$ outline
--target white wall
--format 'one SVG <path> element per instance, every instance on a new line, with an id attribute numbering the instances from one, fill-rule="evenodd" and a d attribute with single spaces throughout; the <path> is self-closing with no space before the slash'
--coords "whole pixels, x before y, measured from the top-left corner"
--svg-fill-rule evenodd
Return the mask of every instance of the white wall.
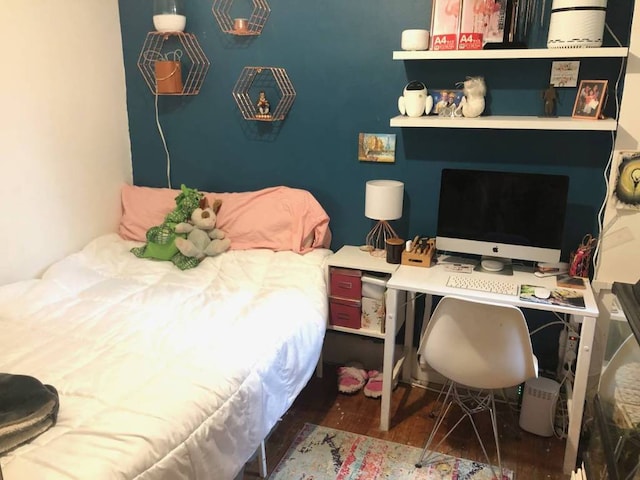
<path id="1" fill-rule="evenodd" d="M 97 235 L 115 230 L 120 212 L 119 190 L 123 182 L 131 182 L 132 170 L 126 106 L 124 70 L 117 0 L 2 0 L 2 24 L 0 42 L 3 46 L 0 74 L 0 202 L 0 242 L 3 251 L 0 262 L 0 284 L 39 275 L 48 265 L 82 246 Z"/>
<path id="2" fill-rule="evenodd" d="M 603 233 L 601 239 L 599 263 L 595 277 L 598 281 L 610 283 L 616 281 L 634 283 L 640 280 L 640 212 L 622 211 L 616 210 L 614 202 L 608 201 L 605 212 Z M 615 146 L 616 156 L 622 151 L 640 151 L 640 2 L 635 1 L 631 41 L 620 114 L 618 132 Z M 607 198 L 611 199 L 611 190 L 614 186 L 617 171 L 613 167 L 610 177 L 610 192 Z"/>

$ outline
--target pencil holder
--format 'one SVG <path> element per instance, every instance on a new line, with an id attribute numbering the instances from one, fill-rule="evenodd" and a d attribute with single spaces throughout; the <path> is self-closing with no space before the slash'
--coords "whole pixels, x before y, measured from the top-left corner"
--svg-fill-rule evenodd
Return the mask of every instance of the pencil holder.
<path id="1" fill-rule="evenodd" d="M 427 240 L 427 243 L 425 249 L 415 248 L 410 251 L 403 250 L 402 253 L 401 264 L 422 267 L 430 267 L 435 263 L 434 259 L 436 250 L 434 237 Z"/>

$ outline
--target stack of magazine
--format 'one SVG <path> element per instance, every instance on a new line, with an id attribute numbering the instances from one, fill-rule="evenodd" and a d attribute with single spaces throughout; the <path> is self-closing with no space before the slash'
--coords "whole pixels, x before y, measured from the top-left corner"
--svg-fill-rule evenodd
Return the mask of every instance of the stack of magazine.
<path id="1" fill-rule="evenodd" d="M 550 294 L 548 298 L 539 298 L 534 295 L 535 289 L 540 286 L 525 284 L 521 285 L 519 295 L 521 300 L 542 304 L 555 305 L 579 308 L 585 308 L 585 302 L 583 292 L 586 287 L 585 279 L 581 277 L 575 277 L 563 274 L 558 276 L 556 282 L 557 288 L 550 289 Z"/>

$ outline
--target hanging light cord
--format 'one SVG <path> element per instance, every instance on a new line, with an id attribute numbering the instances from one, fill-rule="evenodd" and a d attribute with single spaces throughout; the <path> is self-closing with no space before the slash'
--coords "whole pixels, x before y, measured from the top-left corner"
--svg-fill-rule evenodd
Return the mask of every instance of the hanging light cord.
<path id="1" fill-rule="evenodd" d="M 156 91 L 155 96 L 155 114 L 156 124 L 163 144 L 166 155 L 167 163 L 167 168 L 166 172 L 167 176 L 167 182 L 168 188 L 172 188 L 171 181 L 171 165 L 170 156 L 165 137 L 159 120 L 158 101 L 159 94 Z"/>

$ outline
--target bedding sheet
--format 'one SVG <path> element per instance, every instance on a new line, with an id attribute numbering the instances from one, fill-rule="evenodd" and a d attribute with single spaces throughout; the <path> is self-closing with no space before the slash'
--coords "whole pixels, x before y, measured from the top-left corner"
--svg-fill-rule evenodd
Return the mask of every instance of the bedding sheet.
<path id="1" fill-rule="evenodd" d="M 45 479 L 232 479 L 312 376 L 321 351 L 328 314 L 323 260 L 331 251 L 320 248 L 304 255 L 266 250 L 230 251 L 204 261 L 196 268 L 182 272 L 170 263 L 135 258 L 128 249 L 141 244 L 112 235 L 100 236 L 80 251 L 50 267 L 41 279 L 0 286 L 0 372 L 31 375 L 56 388 L 60 395 L 60 408 L 57 425 L 29 443 L 0 458 L 4 480 Z"/>

